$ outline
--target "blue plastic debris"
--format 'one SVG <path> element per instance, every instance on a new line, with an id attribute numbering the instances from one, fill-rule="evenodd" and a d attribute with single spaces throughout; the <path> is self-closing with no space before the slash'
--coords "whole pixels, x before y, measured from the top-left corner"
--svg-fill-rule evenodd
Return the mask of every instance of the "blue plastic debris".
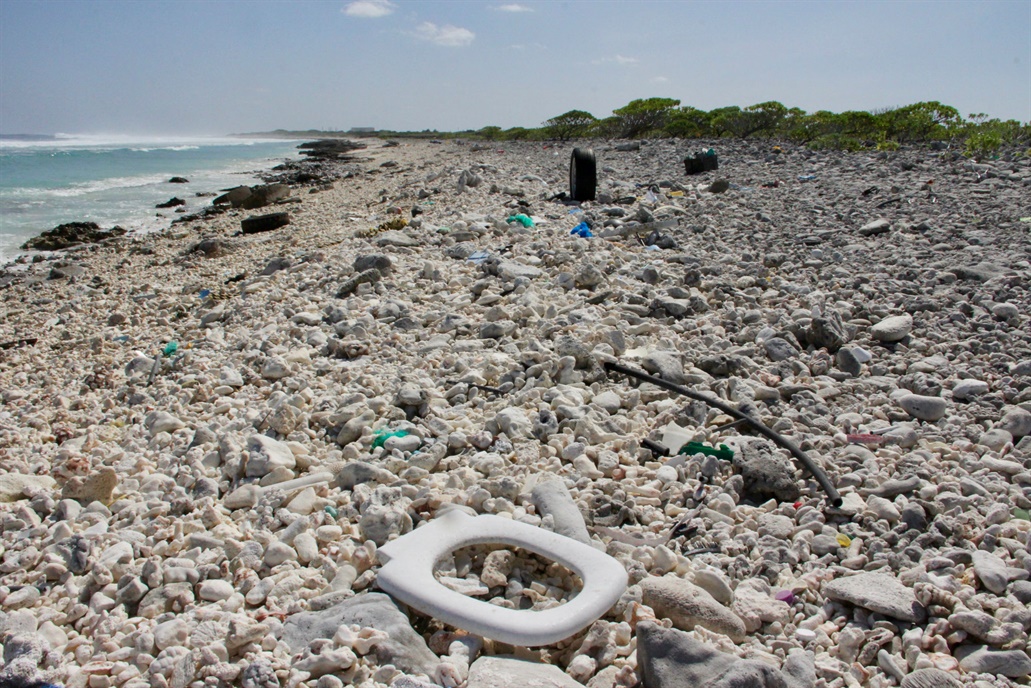
<path id="1" fill-rule="evenodd" d="M 489 256 L 488 251 L 480 250 L 475 252 L 468 257 L 467 260 L 476 264 L 481 264 L 485 262 Z"/>
<path id="2" fill-rule="evenodd" d="M 590 228 L 586 222 L 581 222 L 572 229 L 570 233 L 571 235 L 575 235 L 584 238 L 589 238 L 594 237 L 590 229 Z"/>

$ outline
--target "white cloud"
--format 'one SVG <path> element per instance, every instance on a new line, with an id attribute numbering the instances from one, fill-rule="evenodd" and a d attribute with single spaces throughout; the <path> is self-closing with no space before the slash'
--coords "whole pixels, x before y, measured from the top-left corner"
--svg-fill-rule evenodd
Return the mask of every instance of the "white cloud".
<path id="1" fill-rule="evenodd" d="M 518 4 L 506 4 L 493 8 L 499 11 L 513 13 L 518 13 L 533 12 L 533 8 Z"/>
<path id="2" fill-rule="evenodd" d="M 378 18 L 386 16 L 394 12 L 395 5 L 387 0 L 357 0 L 348 4 L 342 11 L 349 16 L 364 18 Z"/>
<path id="3" fill-rule="evenodd" d="M 592 61 L 592 64 L 598 65 L 614 63 L 616 64 L 623 65 L 633 64 L 640 61 L 636 58 L 623 56 L 618 54 L 613 57 L 602 58 Z"/>
<path id="4" fill-rule="evenodd" d="M 424 22 L 412 33 L 416 37 L 442 46 L 453 47 L 459 47 L 471 44 L 476 35 L 468 29 L 451 25 L 438 26 L 431 22 Z"/>

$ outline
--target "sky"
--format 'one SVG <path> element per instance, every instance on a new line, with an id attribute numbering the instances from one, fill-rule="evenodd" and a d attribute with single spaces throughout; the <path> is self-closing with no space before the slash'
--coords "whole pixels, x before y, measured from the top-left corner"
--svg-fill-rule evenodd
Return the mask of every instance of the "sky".
<path id="1" fill-rule="evenodd" d="M 574 108 L 602 118 L 636 98 L 669 97 L 703 110 L 775 100 L 808 111 L 874 110 L 932 100 L 956 107 L 962 113 L 1031 121 L 1031 0 L 822 0 L 620 1 L 595 0 L 410 1 L 132 0 L 0 0 L 0 133 L 220 134 L 288 129 L 374 127 L 379 129 L 459 131 L 487 126 L 532 127 Z"/>

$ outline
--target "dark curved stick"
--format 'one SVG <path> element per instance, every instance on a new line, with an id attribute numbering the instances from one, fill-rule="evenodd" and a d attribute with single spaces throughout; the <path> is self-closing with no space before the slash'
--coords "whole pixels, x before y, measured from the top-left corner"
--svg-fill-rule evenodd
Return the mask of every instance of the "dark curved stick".
<path id="1" fill-rule="evenodd" d="M 783 436 L 735 408 L 717 400 L 693 391 L 683 386 L 668 382 L 658 377 L 612 362 L 602 364 L 606 371 L 615 372 L 646 382 L 704 403 L 747 423 L 755 430 L 789 451 L 798 461 L 817 481 L 825 492 L 831 504 L 836 507 L 841 506 L 842 500 L 826 473 L 807 456 L 804 452 Z"/>

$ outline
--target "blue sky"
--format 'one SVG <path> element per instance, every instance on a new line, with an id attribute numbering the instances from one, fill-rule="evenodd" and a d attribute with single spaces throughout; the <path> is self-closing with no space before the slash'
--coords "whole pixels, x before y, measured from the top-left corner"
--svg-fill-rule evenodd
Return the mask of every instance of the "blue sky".
<path id="1" fill-rule="evenodd" d="M 584 109 L 601 118 L 635 98 L 667 96 L 704 110 L 774 100 L 806 110 L 870 110 L 934 99 L 958 108 L 964 116 L 977 111 L 1005 119 L 1031 120 L 1031 0 L 935 1 L 824 1 L 616 2 L 592 0 L 496 2 L 314 1 L 161 2 L 0 0 L 0 133 L 218 134 L 286 128 L 346 129 L 357 125 L 404 130 L 531 126 L 571 109 Z"/>

